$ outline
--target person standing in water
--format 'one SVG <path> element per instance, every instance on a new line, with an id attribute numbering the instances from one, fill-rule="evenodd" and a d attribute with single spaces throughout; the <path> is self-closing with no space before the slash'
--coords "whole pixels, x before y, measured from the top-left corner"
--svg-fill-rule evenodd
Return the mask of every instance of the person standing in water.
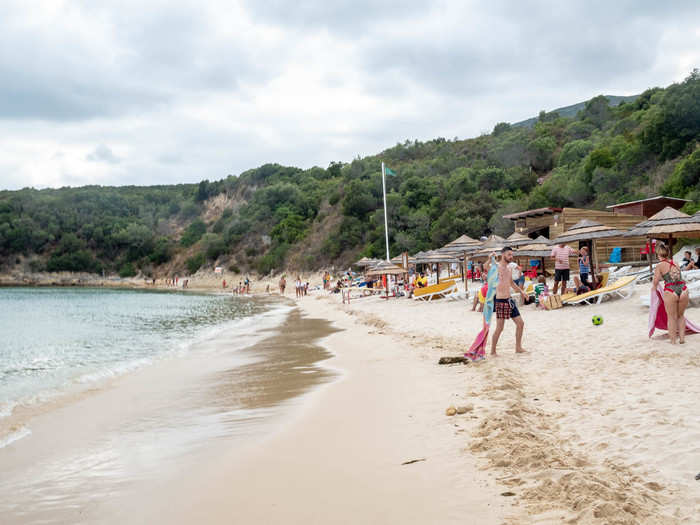
<path id="1" fill-rule="evenodd" d="M 512 278 L 512 273 L 509 265 L 513 260 L 513 253 L 511 247 L 506 247 L 502 249 L 500 262 L 498 264 L 498 282 L 496 290 L 494 310 L 497 318 L 496 328 L 492 336 L 491 351 L 491 355 L 497 355 L 496 349 L 499 338 L 507 319 L 512 319 L 516 326 L 516 345 L 515 349 L 516 353 L 524 353 L 525 351 L 522 346 L 522 338 L 524 330 L 524 322 L 514 301 L 511 297 L 511 289 L 520 293 L 524 301 L 527 297 L 522 288 L 516 285 Z"/>

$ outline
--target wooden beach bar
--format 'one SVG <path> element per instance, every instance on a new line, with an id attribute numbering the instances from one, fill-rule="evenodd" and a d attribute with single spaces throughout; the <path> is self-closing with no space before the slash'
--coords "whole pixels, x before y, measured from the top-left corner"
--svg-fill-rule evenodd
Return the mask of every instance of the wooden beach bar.
<path id="1" fill-rule="evenodd" d="M 589 220 L 613 228 L 621 230 L 628 230 L 647 218 L 642 216 L 611 212 L 602 210 L 592 210 L 564 207 L 548 207 L 529 210 L 502 216 L 515 222 L 515 232 L 534 239 L 540 236 L 550 239 L 558 237 L 582 220 Z M 616 236 L 599 239 L 596 244 L 597 256 L 600 263 L 608 262 L 614 249 L 619 247 L 620 261 L 614 264 L 635 263 L 643 263 L 646 259 L 646 238 L 642 236 Z M 554 261 L 550 258 L 545 258 L 545 271 L 553 272 Z M 571 243 L 571 247 L 578 248 L 578 243 Z M 572 259 L 572 268 L 575 267 Z"/>

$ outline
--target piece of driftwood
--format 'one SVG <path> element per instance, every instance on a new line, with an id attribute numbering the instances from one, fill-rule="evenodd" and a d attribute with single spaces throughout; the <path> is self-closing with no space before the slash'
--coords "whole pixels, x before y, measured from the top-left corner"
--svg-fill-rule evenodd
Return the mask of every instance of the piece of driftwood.
<path id="1" fill-rule="evenodd" d="M 408 465 L 419 462 L 424 461 L 426 461 L 426 458 L 422 458 L 418 459 L 415 459 L 407 461 L 402 463 L 402 465 Z"/>
<path id="2" fill-rule="evenodd" d="M 438 363 L 439 365 L 450 364 L 466 364 L 470 361 L 464 356 L 458 356 L 454 357 L 441 357 Z"/>

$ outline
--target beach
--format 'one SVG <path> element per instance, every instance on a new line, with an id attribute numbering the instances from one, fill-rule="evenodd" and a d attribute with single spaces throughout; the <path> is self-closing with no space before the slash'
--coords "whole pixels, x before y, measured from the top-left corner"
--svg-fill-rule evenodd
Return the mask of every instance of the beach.
<path id="1" fill-rule="evenodd" d="M 131 419 L 123 414 L 141 411 L 139 421 L 196 405 L 191 394 L 198 391 L 206 406 L 230 406 L 230 400 L 254 389 L 248 407 L 262 410 L 250 425 L 236 426 L 239 431 L 196 435 L 197 445 L 184 455 L 168 454 L 172 444 L 163 439 L 128 457 L 137 464 L 152 462 L 150 470 L 107 494 L 99 475 L 82 484 L 66 484 L 66 504 L 15 514 L 9 523 L 404 523 L 526 524 L 531 523 L 696 523 L 700 510 L 700 483 L 693 478 L 700 470 L 700 342 L 689 336 L 687 345 L 671 347 L 664 335 L 647 339 L 647 310 L 639 305 L 638 295 L 649 290 L 639 285 L 633 298 L 546 312 L 523 306 L 526 355 L 515 355 L 513 323 L 507 324 L 498 347 L 500 355 L 477 364 L 438 366 L 439 357 L 461 355 L 481 327 L 481 317 L 464 302 L 364 298 L 342 305 L 339 296 L 316 292 L 296 302 L 284 325 L 269 329 L 268 352 L 252 349 L 246 356 L 259 367 L 256 381 L 246 383 L 251 371 L 219 361 L 176 360 L 132 374 L 28 423 L 34 434 L 0 450 L 0 462 L 18 476 L 52 467 L 59 450 L 72 450 L 77 459 L 81 443 L 95 443 L 82 421 L 93 421 L 104 437 L 135 435 L 113 430 Z M 302 365 L 279 362 L 287 354 L 308 356 Z M 95 463 L 83 462 L 99 474 L 100 455 L 91 456 Z M 451 417 L 444 412 L 452 405 L 467 411 Z M 590 323 L 594 313 L 605 320 L 600 327 Z M 166 408 L 148 399 L 168 399 Z M 220 340 L 222 350 L 233 342 Z M 697 308 L 688 312 L 697 321 Z"/>

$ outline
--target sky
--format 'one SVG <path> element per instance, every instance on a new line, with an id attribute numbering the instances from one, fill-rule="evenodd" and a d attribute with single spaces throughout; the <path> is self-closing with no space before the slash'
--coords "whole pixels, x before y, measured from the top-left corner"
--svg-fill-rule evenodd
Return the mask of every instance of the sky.
<path id="1" fill-rule="evenodd" d="M 683 80 L 700 62 L 700 4 L 697 0 L 535 1 L 422 1 L 242 0 L 238 1 L 140 0 L 0 0 L 0 189 L 101 185 L 153 185 L 216 180 L 271 162 L 307 168 L 372 155 L 405 140 L 468 138 L 490 132 L 498 121 L 514 122 L 602 94 L 629 95 Z"/>

